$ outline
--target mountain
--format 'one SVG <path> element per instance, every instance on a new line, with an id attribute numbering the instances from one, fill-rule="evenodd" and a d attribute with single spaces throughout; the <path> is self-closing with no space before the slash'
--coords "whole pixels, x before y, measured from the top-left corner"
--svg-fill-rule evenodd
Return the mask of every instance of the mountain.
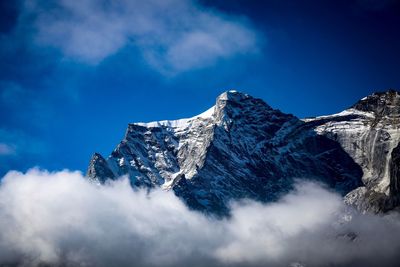
<path id="1" fill-rule="evenodd" d="M 301 119 L 272 108 L 262 100 L 236 91 L 229 91 L 220 95 L 216 100 L 216 104 L 204 113 L 187 119 L 129 124 L 124 138 L 106 159 L 96 152 L 90 162 L 87 174 L 90 180 L 102 184 L 108 179 L 114 179 L 127 174 L 133 187 L 144 187 L 148 188 L 161 187 L 166 190 L 172 190 L 192 208 L 218 215 L 229 214 L 229 201 L 247 198 L 266 202 L 275 200 L 292 188 L 295 179 L 309 179 L 323 182 L 344 196 L 347 203 L 360 209 L 378 212 L 389 210 L 397 206 L 400 192 L 400 164 L 399 127 L 400 98 L 399 93 L 392 91 L 377 93 L 362 99 L 350 108 L 338 114 L 313 118 Z"/>
<path id="2" fill-rule="evenodd" d="M 400 204 L 400 118 L 400 94 L 392 89 L 386 92 L 375 93 L 362 99 L 348 109 L 340 113 L 328 116 L 322 116 L 317 118 L 305 120 L 306 122 L 315 124 L 314 128 L 317 133 L 325 136 L 339 143 L 342 147 L 363 170 L 363 176 L 362 178 L 363 186 L 351 191 L 345 198 L 345 202 L 356 207 L 360 210 L 366 210 L 376 212 L 384 212 L 392 209 Z"/>

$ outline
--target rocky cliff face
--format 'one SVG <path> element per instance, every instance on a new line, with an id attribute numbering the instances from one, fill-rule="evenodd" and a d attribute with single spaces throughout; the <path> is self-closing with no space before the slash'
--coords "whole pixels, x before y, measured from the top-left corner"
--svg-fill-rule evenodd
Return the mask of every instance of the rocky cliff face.
<path id="1" fill-rule="evenodd" d="M 394 90 L 381 93 L 376 93 L 364 98 L 348 109 L 340 113 L 328 116 L 324 116 L 305 120 L 307 123 L 311 123 L 315 125 L 315 131 L 319 134 L 327 137 L 334 141 L 338 142 L 341 146 L 362 169 L 363 173 L 362 179 L 364 186 L 356 189 L 348 194 L 345 198 L 346 202 L 357 207 L 361 210 L 366 210 L 376 212 L 386 211 L 391 209 L 398 205 L 399 154 L 400 128 L 400 94 Z"/>
<path id="2" fill-rule="evenodd" d="M 389 194 L 391 197 L 394 205 L 399 205 L 400 203 L 400 142 L 392 151 L 389 166 L 390 174 L 390 189 Z"/>
<path id="3" fill-rule="evenodd" d="M 87 175 L 91 179 L 99 183 L 125 175 L 129 176 L 132 186 L 137 187 L 161 187 L 167 190 L 172 190 L 192 208 L 218 214 L 227 214 L 230 200 L 248 198 L 264 201 L 272 201 L 291 189 L 294 179 L 312 179 L 321 181 L 344 195 L 363 185 L 361 178 L 370 185 L 384 188 L 385 184 L 378 179 L 370 182 L 363 172 L 366 166 L 370 167 L 371 175 L 376 173 L 383 174 L 384 168 L 374 168 L 379 164 L 375 162 L 371 163 L 363 158 L 363 152 L 353 149 L 353 145 L 340 140 L 350 139 L 354 136 L 336 134 L 328 122 L 345 123 L 358 114 L 352 114 L 316 118 L 302 121 L 293 116 L 271 108 L 264 101 L 236 91 L 230 91 L 224 93 L 217 98 L 215 106 L 203 113 L 192 118 L 179 120 L 129 124 L 125 137 L 106 160 L 96 153 L 91 160 Z M 361 128 L 355 132 L 363 134 Z M 386 149 L 379 146 L 378 151 Z M 359 145 L 366 145 L 367 141 Z M 363 114 L 368 112 L 358 111 Z"/>

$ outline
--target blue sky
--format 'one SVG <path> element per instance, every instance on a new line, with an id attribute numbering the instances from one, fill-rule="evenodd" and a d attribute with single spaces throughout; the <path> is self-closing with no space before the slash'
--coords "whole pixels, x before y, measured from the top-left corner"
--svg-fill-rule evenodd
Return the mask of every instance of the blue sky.
<path id="1" fill-rule="evenodd" d="M 85 171 L 91 154 L 96 151 L 107 156 L 121 139 L 129 122 L 180 118 L 196 115 L 213 105 L 216 97 L 223 91 L 234 88 L 263 99 L 274 108 L 303 117 L 334 113 L 342 110 L 364 96 L 376 91 L 400 87 L 400 3 L 394 0 L 307 0 L 303 1 L 285 0 L 248 1 L 242 0 L 181 0 L 115 1 L 95 0 L 65 1 L 19 0 L 21 1 L 0 1 L 0 174 L 12 169 L 23 170 L 35 166 L 53 170 L 67 168 Z"/>

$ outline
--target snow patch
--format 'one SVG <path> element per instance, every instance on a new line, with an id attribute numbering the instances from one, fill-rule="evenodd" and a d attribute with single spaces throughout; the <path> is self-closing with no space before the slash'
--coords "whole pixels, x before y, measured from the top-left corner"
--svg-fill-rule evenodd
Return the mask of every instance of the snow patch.
<path id="1" fill-rule="evenodd" d="M 202 113 L 191 118 L 187 118 L 176 120 L 167 120 L 148 122 L 136 122 L 131 124 L 135 125 L 149 128 L 160 127 L 165 127 L 179 129 L 183 129 L 189 126 L 192 121 L 196 119 L 207 119 L 212 117 L 214 113 L 214 106 Z"/>
<path id="2" fill-rule="evenodd" d="M 351 108 L 335 114 L 321 116 L 310 118 L 305 118 L 301 119 L 302 121 L 307 122 L 319 120 L 324 119 L 329 119 L 337 117 L 341 117 L 345 116 L 354 115 L 364 116 L 369 118 L 373 118 L 375 117 L 373 112 L 368 112 L 362 111 L 355 109 Z"/>

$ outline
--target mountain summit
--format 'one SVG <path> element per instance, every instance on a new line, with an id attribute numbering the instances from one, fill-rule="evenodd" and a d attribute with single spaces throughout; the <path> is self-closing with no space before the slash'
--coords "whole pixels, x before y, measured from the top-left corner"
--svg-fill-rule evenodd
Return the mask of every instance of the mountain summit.
<path id="1" fill-rule="evenodd" d="M 399 143 L 399 123 L 394 112 L 399 108 L 398 93 L 394 91 L 373 94 L 361 100 L 349 109 L 337 114 L 302 120 L 272 108 L 260 99 L 232 90 L 224 93 L 217 97 L 215 105 L 202 114 L 186 119 L 129 124 L 125 136 L 107 159 L 96 153 L 91 159 L 87 174 L 90 179 L 98 183 L 103 183 L 108 179 L 114 179 L 127 174 L 133 187 L 161 187 L 166 190 L 172 190 L 192 208 L 219 215 L 229 214 L 229 201 L 247 198 L 262 201 L 273 201 L 291 189 L 295 179 L 310 179 L 323 182 L 345 196 L 346 202 L 363 210 L 384 211 L 397 206 L 396 197 L 400 191 L 399 167 L 400 149 L 394 149 Z"/>
<path id="2" fill-rule="evenodd" d="M 373 112 L 374 114 L 382 116 L 397 117 L 400 115 L 400 93 L 394 90 L 390 90 L 388 91 L 375 93 L 362 99 L 352 106 L 352 108 L 362 111 L 367 112 Z"/>

